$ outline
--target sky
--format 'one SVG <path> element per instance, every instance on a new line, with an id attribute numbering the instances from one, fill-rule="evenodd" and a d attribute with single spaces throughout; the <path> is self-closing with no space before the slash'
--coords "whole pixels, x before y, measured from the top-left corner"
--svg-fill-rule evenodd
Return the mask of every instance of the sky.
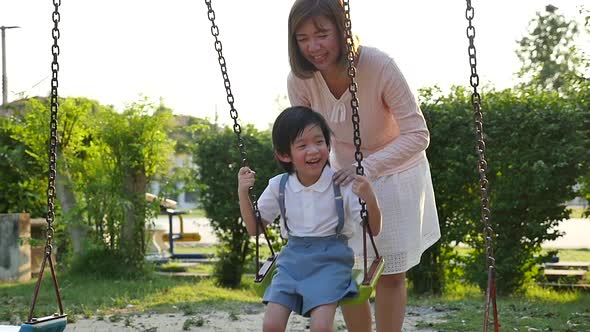
<path id="1" fill-rule="evenodd" d="M 217 58 L 205 1 L 173 0 L 162 1 L 148 0 L 63 0 L 61 4 L 59 72 L 59 96 L 64 97 L 87 97 L 120 110 L 144 96 L 157 103 L 161 101 L 177 113 L 218 120 L 225 124 L 232 123 Z M 433 0 L 411 1 L 383 0 L 350 0 L 353 33 L 359 35 L 362 45 L 375 46 L 389 53 L 395 60 L 414 91 L 420 88 L 438 85 L 444 89 L 454 85 L 468 85 L 470 74 L 467 49 L 465 1 Z M 292 0 L 212 0 L 236 107 L 241 125 L 249 123 L 263 129 L 268 127 L 282 108 L 288 106 L 286 95 L 286 80 L 289 70 L 287 51 L 287 19 Z M 475 44 L 477 51 L 477 69 L 481 82 L 499 88 L 511 87 L 520 64 L 515 53 L 517 40 L 528 34 L 528 22 L 549 3 L 558 7 L 560 13 L 573 18 L 584 1 L 580 0 L 476 0 L 471 2 L 474 8 Z M 53 3 L 47 0 L 0 0 L 0 26 L 21 26 L 19 29 L 6 30 L 6 58 L 9 102 L 25 97 L 49 94 L 51 73 L 51 36 Z"/>

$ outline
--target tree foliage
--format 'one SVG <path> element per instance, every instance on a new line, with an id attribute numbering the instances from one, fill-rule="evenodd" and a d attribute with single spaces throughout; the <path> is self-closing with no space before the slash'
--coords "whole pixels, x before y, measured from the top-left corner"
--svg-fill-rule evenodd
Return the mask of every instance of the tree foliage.
<path id="1" fill-rule="evenodd" d="M 75 252 L 73 266 L 80 266 L 82 272 L 92 272 L 86 267 L 99 265 L 86 261 L 110 251 L 112 257 L 126 257 L 117 267 L 124 274 L 133 274 L 141 271 L 145 252 L 145 222 L 157 208 L 147 205 L 145 197 L 148 182 L 158 174 L 167 172 L 174 144 L 167 136 L 165 128 L 171 116 L 171 111 L 162 106 L 155 106 L 145 100 L 130 104 L 121 114 L 84 97 L 60 99 L 58 119 L 57 177 L 58 194 L 57 243 L 62 254 L 76 247 L 77 235 L 90 233 L 93 242 L 85 252 Z M 12 118 L 1 120 L 0 140 L 7 143 L 0 150 L 7 158 L 1 158 L 2 175 L 13 176 L 12 180 L 7 179 L 5 193 L 14 195 L 8 201 L 7 210 L 18 208 L 27 211 L 37 211 L 32 216 L 40 216 L 43 212 L 47 182 L 47 149 L 49 138 L 49 108 L 46 98 L 34 98 L 19 102 L 19 109 Z M 68 233 L 60 232 L 65 227 Z M 78 237 L 79 243 L 84 238 Z"/>
<path id="2" fill-rule="evenodd" d="M 47 181 L 42 177 L 43 169 L 39 163 L 27 152 L 27 146 L 14 138 L 15 133 L 12 127 L 12 121 L 17 121 L 16 119 L 0 118 L 0 213 L 17 213 L 25 211 L 29 213 L 33 216 L 42 216 L 46 211 L 45 202 L 46 200 L 44 186 L 47 187 Z"/>
<path id="3" fill-rule="evenodd" d="M 587 120 L 590 115 L 590 108 L 588 104 L 583 107 L 554 91 L 538 92 L 530 90 L 489 91 L 483 100 L 484 126 L 488 167 L 489 194 L 492 212 L 492 227 L 496 234 L 494 239 L 499 292 L 512 293 L 534 276 L 534 267 L 545 258 L 540 254 L 541 243 L 558 238 L 556 227 L 569 213 L 564 203 L 575 197 L 574 187 L 579 176 L 586 172 L 590 156 L 590 127 Z M 432 144 L 427 151 L 432 169 L 437 205 L 442 228 L 441 253 L 459 242 L 468 244 L 475 249 L 475 254 L 467 260 L 467 278 L 477 282 L 484 288 L 487 274 L 483 258 L 485 251 L 479 212 L 479 177 L 475 170 L 476 165 L 475 144 L 472 127 L 473 123 L 469 93 L 458 87 L 449 96 L 441 96 L 431 91 L 423 95 L 424 99 L 422 106 L 432 135 Z"/>
<path id="4" fill-rule="evenodd" d="M 581 31 L 579 23 L 574 19 L 566 17 L 558 12 L 558 7 L 547 5 L 544 13 L 538 12 L 536 17 L 531 21 L 529 35 L 519 40 L 516 52 L 522 64 L 521 68 L 518 73 L 518 77 L 524 79 L 523 86 L 532 87 L 539 90 L 550 89 L 561 91 L 568 89 L 570 85 L 579 81 L 590 79 L 583 76 L 588 66 L 588 56 L 583 54 L 578 44 L 579 36 Z"/>
<path id="5" fill-rule="evenodd" d="M 146 202 L 145 196 L 149 182 L 160 172 L 167 172 L 173 151 L 174 142 L 167 137 L 165 127 L 171 117 L 171 111 L 158 111 L 157 106 L 143 100 L 130 104 L 121 114 L 113 111 L 102 112 L 97 118 L 98 129 L 94 141 L 101 148 L 100 160 L 94 160 L 87 173 L 88 180 L 85 193 L 87 199 L 89 210 L 93 211 L 92 219 L 96 232 L 96 241 L 103 243 L 113 250 L 123 253 L 125 257 L 124 265 L 133 271 L 142 271 L 146 247 L 146 221 L 150 219 L 158 208 Z"/>
<path id="6" fill-rule="evenodd" d="M 216 280 L 222 286 L 235 288 L 239 286 L 246 262 L 252 251 L 251 239 L 240 219 L 237 189 L 237 174 L 242 162 L 242 158 L 236 145 L 236 136 L 231 128 L 220 128 L 213 124 L 202 129 L 199 140 L 195 147 L 194 160 L 199 164 L 198 177 L 199 182 L 202 186 L 200 200 L 215 232 L 220 241 L 220 260 L 215 269 Z M 257 178 L 253 193 L 257 197 L 261 194 L 271 177 L 281 172 L 274 158 L 269 131 L 261 132 L 249 125 L 242 128 L 241 134 L 249 163 L 251 168 L 256 171 Z"/>

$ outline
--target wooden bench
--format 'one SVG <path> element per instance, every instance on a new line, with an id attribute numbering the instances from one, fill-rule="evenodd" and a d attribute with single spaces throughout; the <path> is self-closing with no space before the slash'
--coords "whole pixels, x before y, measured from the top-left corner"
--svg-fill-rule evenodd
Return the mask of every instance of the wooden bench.
<path id="1" fill-rule="evenodd" d="M 590 262 L 572 261 L 564 261 L 562 262 L 550 263 L 546 263 L 545 262 L 544 267 L 548 268 L 552 268 L 561 269 L 559 268 L 568 269 L 570 268 L 575 269 L 579 269 L 589 271 L 590 269 Z"/>
<path id="2" fill-rule="evenodd" d="M 553 281 L 557 280 L 561 278 L 568 278 L 577 280 L 581 280 L 585 279 L 587 271 L 583 270 L 576 270 L 554 269 L 544 269 L 543 272 L 549 281 Z"/>

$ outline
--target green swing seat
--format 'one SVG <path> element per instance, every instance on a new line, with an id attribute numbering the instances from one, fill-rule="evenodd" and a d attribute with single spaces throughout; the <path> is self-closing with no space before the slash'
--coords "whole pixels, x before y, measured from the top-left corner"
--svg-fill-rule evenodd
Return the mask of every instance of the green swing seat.
<path id="1" fill-rule="evenodd" d="M 25 323 L 20 326 L 0 326 L 0 332 L 63 332 L 66 327 L 67 319 L 65 315 L 54 314 L 56 315 L 44 317 L 37 319 L 33 322 L 29 322 Z"/>
<path id="2" fill-rule="evenodd" d="M 340 301 L 340 305 L 344 305 L 359 304 L 369 299 L 373 292 L 376 286 L 378 280 L 382 273 L 384 269 L 384 261 L 382 257 L 378 257 L 380 258 L 375 259 L 372 264 L 368 274 L 368 280 L 365 281 L 363 269 L 353 269 L 352 274 L 352 280 L 357 284 L 359 292 L 357 296 L 353 298 L 344 299 Z"/>
<path id="3" fill-rule="evenodd" d="M 383 258 L 377 254 L 378 258 L 374 259 L 365 276 L 364 269 L 352 269 L 352 281 L 356 283 L 358 290 L 358 295 L 353 298 L 342 299 L 339 303 L 345 305 L 354 304 L 359 304 L 369 299 L 375 288 L 378 280 L 384 269 L 384 262 Z M 257 273 L 254 282 L 255 291 L 258 296 L 263 297 L 266 289 L 271 283 L 273 278 L 276 273 L 276 263 L 278 253 L 269 257 L 264 263 Z M 278 200 L 282 219 L 286 221 L 285 212 L 284 193 L 289 174 L 285 173 L 280 180 L 279 189 L 279 196 Z M 336 209 L 341 221 L 344 217 L 344 212 L 341 194 L 339 185 L 334 185 L 334 194 L 336 198 Z M 375 252 L 377 253 L 377 249 L 372 241 Z M 367 258 L 365 254 L 365 265 Z M 366 227 L 363 231 L 366 232 Z M 266 238 L 266 232 L 264 234 Z"/>
<path id="4" fill-rule="evenodd" d="M 373 261 L 368 273 L 368 280 L 364 280 L 364 276 L 363 269 L 353 269 L 352 274 L 352 280 L 356 283 L 359 293 L 353 298 L 344 299 L 340 301 L 340 305 L 352 305 L 362 303 L 370 298 L 376 286 L 377 282 L 383 271 L 384 267 L 384 261 L 381 256 Z M 266 289 L 270 285 L 273 278 L 276 273 L 276 266 L 275 262 L 278 255 L 275 255 L 268 258 L 257 275 L 254 282 L 254 288 L 256 293 L 259 297 L 263 297 Z"/>

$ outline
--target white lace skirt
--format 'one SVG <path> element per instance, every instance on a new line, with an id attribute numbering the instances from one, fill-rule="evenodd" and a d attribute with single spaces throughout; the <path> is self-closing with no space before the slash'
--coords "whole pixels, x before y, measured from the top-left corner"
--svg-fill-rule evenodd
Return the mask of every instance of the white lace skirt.
<path id="1" fill-rule="evenodd" d="M 380 234 L 374 238 L 379 252 L 384 257 L 385 263 L 384 274 L 392 274 L 405 272 L 419 263 L 422 253 L 440 238 L 440 231 L 431 176 L 428 161 L 425 159 L 417 165 L 399 173 L 381 177 L 373 182 L 373 186 L 379 201 L 382 213 L 382 228 Z M 355 252 L 355 268 L 362 268 L 363 262 L 362 226 L 359 225 L 353 238 L 349 240 L 349 244 Z M 369 239 L 367 237 L 367 251 L 369 259 L 369 265 L 374 255 L 374 251 Z"/>

